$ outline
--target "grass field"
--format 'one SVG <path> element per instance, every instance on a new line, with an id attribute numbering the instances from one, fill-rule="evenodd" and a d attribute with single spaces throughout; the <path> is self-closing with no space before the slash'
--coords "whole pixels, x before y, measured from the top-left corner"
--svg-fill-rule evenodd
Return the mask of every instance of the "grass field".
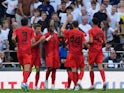
<path id="1" fill-rule="evenodd" d="M 105 90 L 107 91 L 98 90 L 82 90 L 78 91 L 68 90 L 44 90 L 46 89 L 40 90 L 31 90 L 28 92 L 24 92 L 23 90 L 19 89 L 12 89 L 14 90 L 10 89 L 6 89 L 2 90 L 1 88 L 0 93 L 124 93 L 124 89 L 117 89 L 113 90 L 115 89 L 111 90 Z"/>

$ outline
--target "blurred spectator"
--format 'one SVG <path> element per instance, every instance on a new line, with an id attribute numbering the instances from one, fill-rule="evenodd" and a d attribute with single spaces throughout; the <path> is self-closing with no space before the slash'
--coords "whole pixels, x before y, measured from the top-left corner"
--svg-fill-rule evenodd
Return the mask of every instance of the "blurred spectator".
<path id="1" fill-rule="evenodd" d="M 81 7 L 83 6 L 83 0 L 75 0 L 76 4 L 76 8 L 79 8 L 81 11 Z"/>
<path id="2" fill-rule="evenodd" d="M 85 38 L 88 42 L 89 40 L 89 36 L 88 32 L 91 28 L 91 26 L 92 25 L 88 24 L 88 20 L 87 16 L 82 16 L 82 24 L 78 24 L 80 25 L 78 26 L 85 34 Z"/>
<path id="3" fill-rule="evenodd" d="M 122 0 L 121 0 L 119 5 L 121 6 L 118 8 L 118 12 L 120 20 L 119 25 L 120 23 L 120 42 L 123 43 L 124 43 L 124 1 Z"/>
<path id="4" fill-rule="evenodd" d="M 79 8 L 77 8 L 75 3 L 73 2 L 69 5 L 71 6 L 73 11 L 72 10 L 73 20 L 77 20 L 80 15 L 81 17 L 81 12 Z"/>
<path id="5" fill-rule="evenodd" d="M 119 59 L 117 59 L 117 55 L 115 50 L 111 50 L 110 52 L 110 56 L 105 59 L 104 62 L 104 63 L 108 63 L 103 66 L 106 68 L 118 68 L 118 64 L 115 63 L 119 63 Z"/>
<path id="6" fill-rule="evenodd" d="M 116 5 L 121 1 L 119 0 L 110 0 L 110 4 L 112 5 Z"/>
<path id="7" fill-rule="evenodd" d="M 120 68 L 124 68 L 124 53 L 121 58 L 120 64 Z"/>
<path id="8" fill-rule="evenodd" d="M 52 14 L 54 11 L 53 5 L 52 7 L 50 4 L 50 0 L 43 0 L 42 6 L 41 4 L 38 8 L 38 10 L 39 8 L 42 13 L 43 11 L 47 13 L 47 20 L 49 20 L 50 19 Z"/>
<path id="9" fill-rule="evenodd" d="M 106 5 L 105 4 L 101 4 L 100 9 L 100 10 L 93 15 L 93 17 L 98 18 L 99 22 L 99 26 L 100 28 L 100 23 L 104 20 L 108 21 L 107 20 L 107 18 L 108 18 L 106 13 L 104 13 L 105 9 L 106 9 Z"/>
<path id="10" fill-rule="evenodd" d="M 51 19 L 53 19 L 54 20 L 55 28 L 57 32 L 60 32 L 60 27 L 59 29 L 60 25 L 60 20 L 57 13 L 55 12 L 54 12 L 51 17 Z"/>
<path id="11" fill-rule="evenodd" d="M 60 7 L 57 12 L 60 19 L 61 21 L 61 17 L 66 14 L 66 3 L 63 1 L 62 0 Z"/>
<path id="12" fill-rule="evenodd" d="M 39 0 L 34 0 L 33 6 L 34 10 L 37 9 L 41 4 L 42 6 L 42 2 L 39 1 Z"/>
<path id="13" fill-rule="evenodd" d="M 88 16 L 88 12 L 87 12 L 85 7 L 81 7 L 81 14 L 78 18 L 78 23 L 81 24 L 82 22 L 82 16 L 87 16 L 88 20 L 88 24 L 92 25 L 90 24 L 92 24 L 92 20 L 90 16 L 89 14 Z"/>
<path id="14" fill-rule="evenodd" d="M 28 17 L 29 18 L 30 17 L 32 13 L 30 13 L 34 10 L 31 10 L 31 8 L 33 4 L 34 0 L 18 0 L 18 5 L 16 13 L 16 20 L 18 24 L 18 27 L 22 26 L 21 25 L 21 19 L 24 17 Z M 29 22 L 29 24 L 30 24 L 30 23 Z"/>
<path id="15" fill-rule="evenodd" d="M 66 25 L 66 29 L 72 29 L 72 27 L 73 15 L 72 14 L 68 14 L 68 24 Z"/>
<path id="16" fill-rule="evenodd" d="M 35 9 L 34 12 L 34 16 L 31 17 L 31 25 L 35 24 L 36 23 L 40 20 L 42 19 L 40 15 L 41 15 L 40 12 L 40 10 L 39 9 Z"/>
<path id="17" fill-rule="evenodd" d="M 64 0 L 66 3 L 66 7 L 69 7 L 72 1 L 70 0 Z"/>
<path id="18" fill-rule="evenodd" d="M 6 9 L 7 7 L 6 14 L 6 19 L 7 19 L 10 25 L 11 22 L 15 22 L 15 15 L 18 3 L 18 0 L 4 0 L 6 1 L 2 2 L 2 4 Z"/>
<path id="19" fill-rule="evenodd" d="M 44 10 L 42 13 L 41 11 L 41 21 L 40 19 L 37 23 L 41 25 L 41 31 L 44 32 L 44 29 L 49 27 L 48 26 L 49 23 L 47 19 L 47 14 Z"/>
<path id="20" fill-rule="evenodd" d="M 0 67 L 3 67 L 3 64 L 2 64 L 5 60 L 5 56 L 4 52 L 0 52 Z"/>
<path id="21" fill-rule="evenodd" d="M 12 28 L 10 30 L 8 35 L 9 47 L 10 53 L 11 61 L 16 62 L 18 62 L 16 51 L 16 44 L 14 44 L 14 42 L 12 40 L 12 36 L 13 32 L 18 26 L 17 22 L 13 22 L 12 24 Z"/>
<path id="22" fill-rule="evenodd" d="M 115 30 L 109 26 L 109 25 L 108 21 L 102 21 L 101 24 L 101 28 L 104 32 L 106 37 L 107 42 L 112 42 L 113 40 L 113 34 Z"/>
<path id="23" fill-rule="evenodd" d="M 90 16 L 92 20 L 94 14 L 99 11 L 100 6 L 99 3 L 96 2 L 92 0 L 91 4 L 91 8 L 89 9 L 88 13 Z"/>
<path id="24" fill-rule="evenodd" d="M 55 11 L 56 13 L 57 11 L 59 8 L 58 8 L 61 3 L 62 0 L 50 0 L 50 5 L 52 5 Z"/>
<path id="25" fill-rule="evenodd" d="M 73 8 L 69 6 L 69 7 L 66 8 L 66 14 L 62 15 L 61 18 L 60 22 L 61 24 L 65 23 L 66 20 L 68 15 L 71 14 L 72 14 L 73 9 Z M 73 16 L 74 15 L 72 15 L 72 16 Z"/>
<path id="26" fill-rule="evenodd" d="M 9 24 L 8 20 L 3 20 L 2 25 L 2 27 L 0 36 L 1 40 L 0 38 L 1 42 L 0 50 L 2 51 L 5 50 L 3 51 L 8 51 L 9 49 L 8 36 L 10 29 L 9 28 Z"/>
<path id="27" fill-rule="evenodd" d="M 116 6 L 112 6 L 112 11 L 108 13 L 108 16 L 110 20 L 109 25 L 110 23 L 110 27 L 111 27 L 115 30 L 119 30 L 118 25 L 119 27 L 119 22 L 118 24 L 119 20 L 119 16 L 117 12 L 117 7 Z"/>
<path id="28" fill-rule="evenodd" d="M 112 9 L 112 5 L 110 5 L 110 0 L 103 0 L 102 4 L 103 3 L 105 6 L 106 4 L 106 9 L 105 11 L 108 15 L 109 11 L 110 13 Z"/>
<path id="29" fill-rule="evenodd" d="M 0 0 L 0 28 L 2 23 L 2 22 L 5 16 L 5 8 L 2 4 L 3 1 L 6 1 L 4 0 Z"/>
<path id="30" fill-rule="evenodd" d="M 61 64 L 61 68 L 64 68 L 64 63 L 65 63 L 68 51 L 67 47 L 66 46 L 65 40 L 66 39 L 62 38 L 61 45 L 59 47 L 59 52 L 60 58 L 61 62 L 60 60 Z"/>
<path id="31" fill-rule="evenodd" d="M 102 48 L 103 54 L 104 55 L 104 59 L 107 59 L 105 58 L 109 57 L 111 49 L 112 50 L 114 50 L 114 48 L 113 48 L 111 43 L 107 42 L 105 46 L 105 47 Z"/>

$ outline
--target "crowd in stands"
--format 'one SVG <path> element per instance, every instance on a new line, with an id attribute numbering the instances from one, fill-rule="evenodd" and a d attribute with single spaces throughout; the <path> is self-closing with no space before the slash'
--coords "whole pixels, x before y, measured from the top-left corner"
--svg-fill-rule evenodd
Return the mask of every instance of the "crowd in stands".
<path id="1" fill-rule="evenodd" d="M 36 23 L 40 24 L 42 29 L 41 33 L 43 34 L 47 33 L 48 29 L 48 25 L 50 21 L 51 20 L 55 21 L 53 22 L 55 26 L 55 32 L 58 33 L 58 37 L 61 39 L 62 35 L 60 29 L 63 23 L 65 22 L 68 15 L 70 16 L 68 25 L 66 27 L 67 29 L 71 29 L 71 23 L 73 20 L 77 20 L 79 24 L 79 29 L 85 33 L 86 39 L 87 40 L 89 39 L 88 32 L 92 27 L 92 18 L 95 17 L 99 19 L 99 26 L 104 32 L 106 36 L 107 42 L 107 44 L 103 46 L 103 48 L 105 63 L 109 63 L 104 65 L 105 68 L 115 68 L 120 67 L 124 68 L 124 56 L 123 52 L 117 52 L 120 51 L 124 51 L 124 0 L 0 0 L 0 68 L 2 62 L 17 62 L 16 52 L 12 51 L 16 51 L 16 47 L 11 38 L 12 36 L 13 30 L 21 26 L 20 20 L 24 17 L 28 17 L 29 22 L 29 26 L 31 27 Z M 61 62 L 64 63 L 67 55 L 67 51 L 68 51 L 65 45 L 63 46 L 62 42 L 61 40 L 60 49 L 60 54 Z M 87 53 L 86 55 L 87 49 L 85 48 L 81 51 L 84 51 L 85 58 L 86 60 L 87 55 Z M 122 65 L 114 65 L 111 63 L 119 63 Z M 44 52 L 42 52 L 43 57 L 44 59 Z"/>

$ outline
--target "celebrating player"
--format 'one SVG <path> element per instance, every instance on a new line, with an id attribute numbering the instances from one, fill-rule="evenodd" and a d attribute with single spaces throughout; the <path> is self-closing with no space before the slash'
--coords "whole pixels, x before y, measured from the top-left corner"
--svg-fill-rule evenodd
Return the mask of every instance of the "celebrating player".
<path id="1" fill-rule="evenodd" d="M 58 41 L 57 32 L 56 34 L 55 29 L 54 20 L 50 20 L 50 21 L 48 29 L 48 33 L 45 34 L 46 39 L 45 46 L 45 54 L 46 66 L 47 68 L 46 75 L 45 88 L 48 88 L 48 78 L 50 74 L 51 71 L 52 73 L 52 77 L 51 75 L 52 79 L 52 84 L 51 89 L 55 89 L 55 84 L 56 72 L 56 68 L 59 68 L 60 66 L 59 51 L 59 39 Z"/>
<path id="2" fill-rule="evenodd" d="M 65 63 L 65 67 L 69 68 L 67 67 L 71 68 L 71 71 L 68 72 L 68 74 L 70 78 L 74 83 L 75 87 L 74 86 L 74 90 L 79 90 L 80 88 L 77 82 L 78 82 L 80 76 L 81 79 L 83 76 L 84 70 L 83 70 L 85 66 L 84 61 L 83 52 L 82 54 L 82 49 L 84 45 L 85 43 L 86 45 L 86 41 L 84 35 L 78 28 L 78 23 L 77 21 L 73 21 L 72 24 L 72 28 L 74 29 L 68 30 L 65 29 L 67 24 L 68 24 L 68 17 L 65 23 L 64 23 L 61 29 L 61 30 L 64 34 L 64 37 L 68 40 L 68 44 L 69 52 Z M 81 72 L 80 73 L 79 75 L 77 71 L 79 69 L 77 68 L 82 68 Z"/>
<path id="3" fill-rule="evenodd" d="M 21 21 L 22 27 L 15 29 L 12 36 L 12 40 L 15 42 L 17 42 L 18 50 L 17 49 L 17 54 L 20 65 L 23 67 L 23 81 L 21 85 L 21 86 L 24 91 L 28 91 L 28 86 L 27 84 L 28 78 L 30 74 L 31 62 L 32 58 L 31 51 L 31 47 L 32 43 L 33 43 L 35 42 L 34 37 L 34 30 L 33 32 L 32 28 L 28 27 L 28 20 L 27 18 L 23 18 Z M 17 37 L 17 41 L 16 40 Z"/>
<path id="4" fill-rule="evenodd" d="M 89 30 L 89 38 L 90 36 L 89 41 L 89 45 L 90 43 L 88 54 L 89 69 L 90 73 L 91 85 L 90 90 L 94 89 L 94 73 L 93 68 L 95 62 L 98 66 L 98 68 L 100 72 L 103 82 L 103 90 L 106 90 L 106 84 L 105 75 L 102 64 L 103 63 L 103 59 L 102 46 L 106 41 L 104 33 L 98 26 L 99 22 L 97 18 L 93 18 L 92 20 L 93 28 Z"/>
<path id="5" fill-rule="evenodd" d="M 41 25 L 37 24 L 34 24 L 34 30 L 36 35 L 35 38 L 35 43 L 32 44 L 32 52 L 31 50 L 32 54 L 32 62 L 31 67 L 33 67 L 33 65 L 34 65 L 36 69 L 35 82 L 35 89 L 38 89 L 38 87 L 37 87 L 40 75 L 40 70 L 41 62 L 40 57 L 41 59 L 40 54 L 41 56 L 40 49 L 40 42 L 41 42 L 45 41 L 45 37 L 43 35 L 42 37 L 41 30 Z"/>

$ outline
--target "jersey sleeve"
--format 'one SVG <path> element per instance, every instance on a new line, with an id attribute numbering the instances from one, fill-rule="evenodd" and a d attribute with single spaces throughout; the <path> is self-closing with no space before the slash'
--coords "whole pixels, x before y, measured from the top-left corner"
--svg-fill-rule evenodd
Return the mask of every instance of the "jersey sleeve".
<path id="1" fill-rule="evenodd" d="M 82 33 L 82 42 L 86 42 L 85 35 L 86 34 Z"/>
<path id="2" fill-rule="evenodd" d="M 31 38 L 32 40 L 35 36 L 35 33 L 32 29 Z"/>
<path id="3" fill-rule="evenodd" d="M 93 37 L 92 32 L 90 29 L 89 32 L 88 30 L 89 37 Z"/>
<path id="4" fill-rule="evenodd" d="M 64 38 L 68 38 L 69 36 L 69 30 L 65 30 L 64 33 L 63 37 L 64 35 Z"/>
<path id="5" fill-rule="evenodd" d="M 15 29 L 12 34 L 17 36 L 17 29 Z"/>

